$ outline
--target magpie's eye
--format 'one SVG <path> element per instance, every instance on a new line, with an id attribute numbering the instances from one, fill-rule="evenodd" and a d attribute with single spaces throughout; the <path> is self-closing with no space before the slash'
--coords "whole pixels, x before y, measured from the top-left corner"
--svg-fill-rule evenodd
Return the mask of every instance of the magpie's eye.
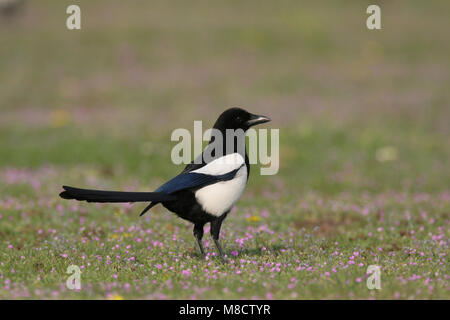
<path id="1" fill-rule="evenodd" d="M 241 117 L 239 116 L 235 119 L 239 122 L 241 122 Z"/>

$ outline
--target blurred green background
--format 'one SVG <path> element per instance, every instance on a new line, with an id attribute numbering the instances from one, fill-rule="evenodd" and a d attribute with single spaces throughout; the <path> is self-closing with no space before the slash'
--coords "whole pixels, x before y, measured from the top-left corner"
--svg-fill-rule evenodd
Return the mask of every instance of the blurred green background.
<path id="1" fill-rule="evenodd" d="M 369 31 L 365 25 L 368 1 L 282 1 L 261 3 L 257 1 L 197 2 L 173 1 L 76 1 L 82 12 L 82 29 L 71 31 L 66 28 L 66 8 L 72 1 L 28 1 L 14 17 L 3 17 L 0 27 L 0 166 L 38 167 L 48 164 L 69 168 L 82 165 L 113 171 L 120 168 L 147 185 L 154 178 L 167 179 L 175 170 L 169 162 L 171 130 L 180 127 L 192 129 L 193 120 L 202 119 L 210 127 L 219 113 L 230 106 L 241 106 L 253 112 L 266 114 L 274 120 L 269 127 L 281 129 L 280 171 L 278 176 L 300 190 L 317 190 L 325 192 L 391 189 L 439 190 L 447 187 L 450 180 L 449 159 L 450 82 L 449 1 L 378 1 L 382 8 L 382 30 Z M 257 185 L 266 180 L 251 179 Z"/>

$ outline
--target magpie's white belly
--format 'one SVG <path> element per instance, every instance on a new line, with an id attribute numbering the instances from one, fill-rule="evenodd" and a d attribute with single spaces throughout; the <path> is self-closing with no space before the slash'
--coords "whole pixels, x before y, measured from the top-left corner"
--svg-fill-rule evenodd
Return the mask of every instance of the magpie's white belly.
<path id="1" fill-rule="evenodd" d="M 210 214 L 218 217 L 231 209 L 241 196 L 245 188 L 247 181 L 247 169 L 244 164 L 238 171 L 233 179 L 228 181 L 222 181 L 202 188 L 196 191 L 195 196 L 200 205 L 202 206 L 203 210 Z"/>

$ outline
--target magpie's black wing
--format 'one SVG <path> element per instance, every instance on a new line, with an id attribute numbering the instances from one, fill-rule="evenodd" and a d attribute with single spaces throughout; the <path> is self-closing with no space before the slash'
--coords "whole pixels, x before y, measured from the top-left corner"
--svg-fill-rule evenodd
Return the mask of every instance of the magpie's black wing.
<path id="1" fill-rule="evenodd" d="M 188 172 L 182 173 L 167 182 L 154 191 L 155 193 L 162 194 L 166 194 L 169 196 L 174 193 L 182 190 L 191 189 L 202 187 L 222 181 L 227 181 L 233 179 L 237 172 L 241 168 L 239 168 L 224 174 L 215 176 L 206 174 L 192 172 Z M 153 201 L 141 212 L 140 216 L 141 216 L 161 201 Z"/>
<path id="2" fill-rule="evenodd" d="M 202 161 L 195 160 L 191 163 L 177 176 L 167 182 L 154 191 L 157 193 L 161 193 L 170 195 L 182 190 L 199 188 L 222 181 L 225 181 L 233 179 L 240 168 L 248 163 L 247 156 L 245 161 L 238 153 L 229 154 L 216 159 L 208 163 L 203 162 L 203 152 L 200 156 Z M 162 201 L 154 201 L 148 205 L 140 215 L 144 214 L 151 208 Z M 247 174 L 248 172 L 248 165 L 247 167 Z"/>
<path id="3" fill-rule="evenodd" d="M 195 158 L 192 162 L 187 165 L 186 166 L 181 173 L 191 172 L 199 169 L 203 167 L 208 164 L 205 160 L 204 157 L 205 152 L 209 152 L 211 153 L 211 157 L 212 157 L 211 161 L 224 157 L 223 155 L 215 155 L 215 150 L 211 151 L 208 149 L 212 147 L 209 144 L 202 153 Z M 250 168 L 248 156 L 246 152 L 245 153 L 245 162 L 247 166 L 247 180 L 250 172 Z M 224 153 L 226 157 L 227 155 L 224 149 Z M 228 154 L 228 156 L 232 155 L 233 154 Z"/>
<path id="4" fill-rule="evenodd" d="M 182 173 L 167 182 L 154 191 L 167 194 L 171 194 L 181 190 L 197 188 L 198 187 L 202 187 L 221 181 L 227 181 L 233 179 L 240 167 L 227 173 L 220 175 L 211 175 L 200 173 L 190 172 Z"/>

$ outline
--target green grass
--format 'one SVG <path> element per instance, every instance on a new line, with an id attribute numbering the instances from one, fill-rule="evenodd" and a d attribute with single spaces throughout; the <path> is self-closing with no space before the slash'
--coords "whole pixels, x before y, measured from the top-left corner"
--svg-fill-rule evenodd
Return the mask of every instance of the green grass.
<path id="1" fill-rule="evenodd" d="M 294 0 L 262 5 L 256 1 L 217 3 L 202 1 L 188 6 L 182 1 L 129 2 L 81 1 L 82 31 L 65 30 L 65 1 L 28 2 L 23 12 L 13 19 L 0 19 L 0 269 L 0 299 L 141 298 L 235 299 L 239 298 L 322 299 L 448 299 L 448 231 L 450 207 L 449 73 L 448 4 L 444 1 L 396 3 L 382 3 L 382 31 L 368 31 L 365 27 L 365 2 L 300 4 Z M 246 192 L 223 226 L 222 242 L 231 261 L 225 265 L 214 255 L 215 249 L 206 232 L 207 260 L 201 260 L 194 242 L 191 226 L 159 206 L 142 218 L 137 217 L 143 205 L 101 205 L 63 201 L 57 196 L 63 184 L 96 188 L 149 191 L 182 170 L 170 161 L 172 129 L 183 127 L 193 131 L 193 121 L 202 119 L 205 130 L 224 108 L 238 105 L 273 118 L 266 128 L 280 128 L 280 170 L 276 176 L 260 176 L 258 165 L 253 167 Z M 68 265 L 82 266 L 82 290 L 73 292 L 65 287 Z M 381 290 L 369 290 L 366 285 L 366 271 L 369 264 L 381 266 Z"/>

